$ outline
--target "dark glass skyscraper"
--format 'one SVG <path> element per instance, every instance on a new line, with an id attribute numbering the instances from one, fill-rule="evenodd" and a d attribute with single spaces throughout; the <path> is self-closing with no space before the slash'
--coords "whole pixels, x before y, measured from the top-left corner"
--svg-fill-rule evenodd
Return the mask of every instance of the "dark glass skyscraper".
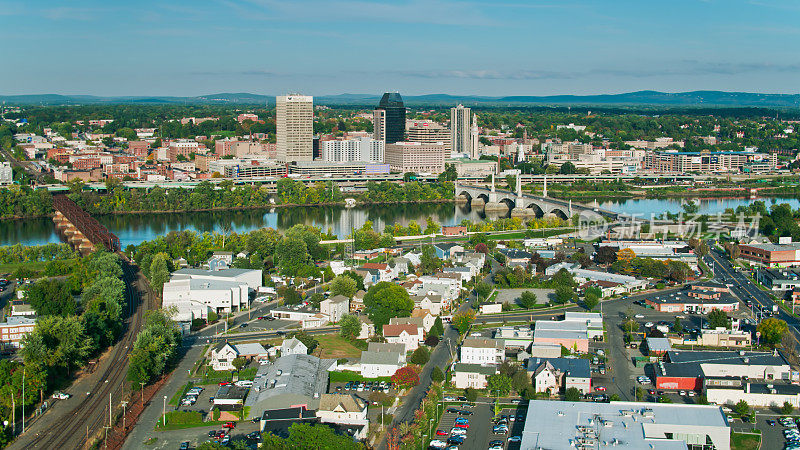
<path id="1" fill-rule="evenodd" d="M 406 122 L 406 110 L 402 98 L 399 93 L 384 93 L 377 107 L 374 112 L 374 138 L 380 140 L 384 140 L 387 144 L 404 141 Z"/>

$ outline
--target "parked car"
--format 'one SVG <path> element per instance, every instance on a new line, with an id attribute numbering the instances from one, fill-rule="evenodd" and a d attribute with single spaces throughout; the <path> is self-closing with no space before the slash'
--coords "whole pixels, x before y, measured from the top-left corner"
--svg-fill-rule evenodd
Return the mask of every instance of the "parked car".
<path id="1" fill-rule="evenodd" d="M 64 400 L 70 398 L 71 395 L 69 394 L 58 391 L 57 391 L 52 394 L 52 398 L 57 399 Z"/>
<path id="2" fill-rule="evenodd" d="M 436 435 L 439 436 L 446 436 L 449 434 L 446 431 L 442 430 L 436 430 Z"/>
<path id="3" fill-rule="evenodd" d="M 227 422 L 221 426 L 224 428 L 230 429 L 234 429 L 236 425 L 235 422 Z"/>

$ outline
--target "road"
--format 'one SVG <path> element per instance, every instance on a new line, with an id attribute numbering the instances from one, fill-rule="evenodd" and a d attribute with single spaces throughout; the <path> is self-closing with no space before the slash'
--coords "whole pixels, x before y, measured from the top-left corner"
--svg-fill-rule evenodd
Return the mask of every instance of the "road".
<path id="1" fill-rule="evenodd" d="M 24 449 L 33 448 L 52 449 L 81 448 L 85 446 L 89 438 L 103 431 L 103 427 L 109 423 L 109 405 L 113 413 L 120 409 L 128 363 L 128 354 L 142 325 L 145 311 L 154 308 L 154 296 L 147 281 L 137 268 L 122 260 L 126 289 L 126 298 L 134 313 L 126 317 L 124 324 L 124 333 L 116 345 L 103 356 L 94 372 L 78 379 L 69 388 L 63 391 L 73 395 L 70 399 L 54 402 L 53 406 L 10 445 L 9 449 Z"/>

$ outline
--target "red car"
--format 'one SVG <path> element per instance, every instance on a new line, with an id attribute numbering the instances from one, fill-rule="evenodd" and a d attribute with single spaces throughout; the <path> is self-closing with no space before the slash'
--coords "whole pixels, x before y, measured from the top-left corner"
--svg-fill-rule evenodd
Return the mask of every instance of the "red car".
<path id="1" fill-rule="evenodd" d="M 607 389 L 603 386 L 597 386 L 596 389 L 596 391 L 603 392 L 607 391 L 605 390 Z"/>
<path id="2" fill-rule="evenodd" d="M 437 430 L 436 433 L 437 436 L 449 436 L 447 435 L 450 434 L 443 430 Z"/>
<path id="3" fill-rule="evenodd" d="M 219 386 L 227 386 L 233 384 L 230 382 L 221 382 L 220 381 Z"/>
<path id="4" fill-rule="evenodd" d="M 457 428 L 462 428 L 467 429 L 469 428 L 469 424 L 465 423 L 458 423 L 453 426 Z"/>
<path id="5" fill-rule="evenodd" d="M 221 426 L 224 428 L 233 429 L 235 428 L 235 422 L 227 422 Z"/>

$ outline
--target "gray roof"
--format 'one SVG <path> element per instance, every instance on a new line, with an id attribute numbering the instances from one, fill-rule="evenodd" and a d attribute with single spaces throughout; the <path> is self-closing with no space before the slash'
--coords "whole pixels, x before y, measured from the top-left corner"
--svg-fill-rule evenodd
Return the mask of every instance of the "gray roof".
<path id="1" fill-rule="evenodd" d="M 392 352 L 405 353 L 405 345 L 400 343 L 389 343 L 373 342 L 369 342 L 367 351 L 372 352 Z"/>
<path id="2" fill-rule="evenodd" d="M 247 396 L 248 392 L 248 388 L 232 385 L 220 386 L 214 397 L 216 399 L 243 399 Z"/>
<path id="3" fill-rule="evenodd" d="M 647 337 L 646 340 L 647 347 L 650 351 L 657 352 L 666 352 L 671 350 L 671 344 L 667 338 Z"/>
<path id="4" fill-rule="evenodd" d="M 281 356 L 272 364 L 259 366 L 252 388 L 244 404 L 251 407 L 251 416 L 261 416 L 264 410 L 289 407 L 293 405 L 306 404 L 309 409 L 316 409 L 319 402 L 319 396 L 326 391 L 329 377 L 328 371 L 337 364 L 335 360 L 322 359 L 309 355 L 294 355 Z"/>
<path id="5" fill-rule="evenodd" d="M 776 366 L 789 365 L 780 353 L 773 355 L 773 353 L 758 352 L 718 351 L 685 351 L 673 350 L 668 352 L 668 358 L 670 363 L 677 364 L 702 363 L 712 363 L 731 365 L 771 365 Z"/>
<path id="6" fill-rule="evenodd" d="M 232 268 L 215 271 L 202 269 L 188 268 L 183 268 L 172 273 L 174 274 L 181 275 L 185 275 L 227 277 L 234 277 L 253 271 L 253 269 L 246 269 Z"/>
<path id="7" fill-rule="evenodd" d="M 402 354 L 398 352 L 378 351 L 364 351 L 361 355 L 361 364 L 394 365 L 401 366 Z"/>
<path id="8" fill-rule="evenodd" d="M 475 364 L 457 363 L 454 367 L 454 372 L 460 372 L 475 373 L 482 374 L 488 376 L 493 375 L 497 372 L 497 368 L 494 366 L 486 366 Z"/>
<path id="9" fill-rule="evenodd" d="M 591 378 L 591 373 L 590 364 L 588 359 L 578 358 L 549 358 L 531 357 L 527 363 L 527 370 L 533 372 L 543 363 L 548 363 L 559 372 L 566 373 L 571 377 L 582 378 Z"/>

